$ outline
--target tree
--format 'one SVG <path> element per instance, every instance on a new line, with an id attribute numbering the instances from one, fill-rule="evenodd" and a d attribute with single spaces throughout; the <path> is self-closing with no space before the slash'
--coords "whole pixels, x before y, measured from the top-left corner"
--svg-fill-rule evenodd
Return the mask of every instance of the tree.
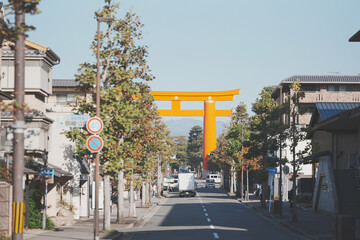
<path id="1" fill-rule="evenodd" d="M 262 183 L 262 187 L 261 206 L 266 207 L 265 203 L 265 199 L 267 186 L 267 169 L 270 167 L 277 167 L 277 157 L 273 154 L 277 149 L 278 145 L 276 139 L 277 133 L 279 132 L 279 128 L 277 128 L 276 121 L 278 116 L 275 110 L 277 106 L 277 104 L 273 98 L 272 100 L 270 88 L 264 88 L 260 94 L 260 98 L 256 99 L 255 103 L 253 103 L 252 110 L 255 114 L 250 120 L 250 124 L 251 132 L 248 144 L 249 148 L 249 153 L 250 158 L 262 157 L 261 164 L 262 168 L 259 172 L 259 178 Z"/>
<path id="2" fill-rule="evenodd" d="M 246 194 L 245 199 L 248 200 L 249 200 L 249 171 L 251 170 L 255 170 L 253 171 L 259 170 L 261 166 L 260 163 L 260 157 L 251 158 L 247 158 L 247 155 L 249 151 L 249 147 L 243 147 L 242 150 L 241 154 L 243 159 L 244 159 L 244 163 L 242 167 L 243 168 L 245 168 L 246 172 L 247 179 L 246 182 L 247 186 L 246 190 Z"/>
<path id="3" fill-rule="evenodd" d="M 211 156 L 209 160 L 209 170 L 216 171 L 220 171 L 221 173 L 221 186 L 225 188 L 230 190 L 230 186 L 228 186 L 224 179 L 225 179 L 225 177 L 226 173 L 230 172 L 231 166 L 232 162 L 233 164 L 233 159 L 229 156 L 228 151 L 228 143 L 226 139 L 226 133 L 222 133 L 217 139 L 217 146 L 215 150 L 213 151 Z"/>
<path id="4" fill-rule="evenodd" d="M 175 136 L 177 137 L 173 137 L 173 139 L 175 143 L 175 147 L 176 161 L 172 166 L 178 168 L 180 164 L 181 165 L 185 164 L 187 161 L 187 157 L 186 152 L 188 141 L 186 137 L 187 136 Z"/>
<path id="5" fill-rule="evenodd" d="M 203 158 L 203 135 L 202 128 L 199 126 L 196 126 L 192 127 L 189 133 L 188 140 L 187 149 L 186 147 L 187 160 L 187 164 L 188 164 L 194 169 L 198 169 L 198 174 L 201 170 L 201 166 Z"/>
<path id="6" fill-rule="evenodd" d="M 15 0 L 8 0 L 8 4 L 4 6 L 7 11 L 8 9 L 7 18 L 7 22 L 3 22 L 0 19 L 0 45 L 4 39 L 13 42 L 17 40 L 19 35 L 23 35 L 27 36 L 26 33 L 27 32 L 35 29 L 35 26 L 27 25 L 25 22 L 21 23 L 21 27 L 14 22 L 16 21 L 10 19 L 11 16 L 15 16 L 16 12 L 26 14 L 34 15 L 40 13 L 38 6 L 41 0 L 29 0 L 25 1 Z M 1 3 L 0 10 L 3 6 L 3 4 Z"/>
<path id="7" fill-rule="evenodd" d="M 230 192 L 235 188 L 236 178 L 236 169 L 240 169 L 241 174 L 240 189 L 240 195 L 243 200 L 243 183 L 244 183 L 243 179 L 244 161 L 242 153 L 243 148 L 244 144 L 244 139 L 248 139 L 249 134 L 248 127 L 248 115 L 245 103 L 241 102 L 236 108 L 235 112 L 233 114 L 232 119 L 232 123 L 229 128 L 227 134 L 226 138 L 228 142 L 228 153 L 232 157 L 234 161 L 234 165 L 232 171 L 233 176 L 232 177 L 233 186 Z"/>
<path id="8" fill-rule="evenodd" d="M 105 35 L 100 31 L 101 44 L 100 64 L 102 68 L 100 73 L 102 85 L 101 92 L 101 110 L 100 114 L 104 124 L 103 130 L 100 134 L 104 141 L 100 162 L 104 165 L 104 170 L 107 175 L 113 172 L 125 171 L 129 174 L 141 159 L 133 159 L 138 156 L 140 140 L 134 138 L 141 127 L 145 117 L 154 118 L 156 112 L 147 82 L 154 79 L 148 66 L 146 60 L 148 53 L 147 47 L 139 44 L 142 38 L 142 25 L 139 18 L 133 12 L 127 12 L 123 18 L 117 18 L 117 12 L 120 5 L 112 0 L 105 0 L 104 8 L 94 14 L 98 17 L 110 17 L 115 20 L 108 22 Z M 78 98 L 79 105 L 74 109 L 75 113 L 94 116 L 96 111 L 95 100 L 96 92 L 94 88 L 96 77 L 96 64 L 86 62 L 81 64 L 75 77 L 80 85 L 80 91 L 89 93 L 92 97 L 83 99 Z M 75 142 L 75 153 L 92 158 L 94 156 L 85 147 L 85 142 L 89 134 L 82 129 L 72 129 L 65 134 L 70 139 Z M 120 173 L 118 179 L 118 186 L 123 185 L 123 180 Z M 120 209 L 122 195 L 118 193 L 118 209 Z M 91 46 L 94 53 L 96 53 L 95 40 Z M 107 200 L 111 196 L 105 196 Z"/>
<path id="9" fill-rule="evenodd" d="M 295 80 L 290 86 L 289 105 L 290 103 L 290 115 L 292 120 L 291 129 L 290 140 L 292 144 L 290 145 L 290 149 L 292 153 L 293 157 L 292 162 L 293 169 L 292 178 L 293 183 L 292 190 L 293 205 L 292 210 L 293 215 L 292 219 L 294 223 L 298 221 L 297 214 L 297 208 L 296 206 L 297 202 L 296 195 L 297 197 L 296 191 L 297 187 L 296 186 L 296 180 L 297 174 L 299 167 L 298 161 L 295 159 L 298 157 L 302 158 L 311 150 L 308 148 L 306 148 L 302 151 L 296 152 L 296 148 L 299 142 L 305 140 L 306 132 L 305 128 L 301 128 L 296 125 L 296 120 L 301 112 L 299 108 L 299 100 L 304 97 L 304 93 L 300 91 L 300 84 L 299 79 Z"/>

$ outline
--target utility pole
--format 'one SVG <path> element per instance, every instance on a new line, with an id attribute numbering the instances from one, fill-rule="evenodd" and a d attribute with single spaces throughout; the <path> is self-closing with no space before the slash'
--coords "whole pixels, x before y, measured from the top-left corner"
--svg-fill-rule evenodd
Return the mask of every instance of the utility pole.
<path id="1" fill-rule="evenodd" d="M 157 189 L 157 193 L 156 197 L 160 198 L 161 196 L 161 191 L 162 187 L 161 185 L 162 181 L 160 180 L 162 180 L 161 165 L 161 160 L 160 153 L 158 153 L 158 176 Z"/>
<path id="2" fill-rule="evenodd" d="M 95 162 L 95 202 L 94 223 L 94 240 L 99 240 L 99 169 L 100 153 L 98 152 L 96 153 Z M 100 22 L 98 18 L 97 19 L 97 64 L 96 85 L 96 116 L 100 118 Z"/>
<path id="3" fill-rule="evenodd" d="M 23 1 L 16 1 L 15 12 L 15 23 L 19 31 L 15 45 L 15 89 L 14 93 L 15 97 L 15 118 L 13 126 L 14 132 L 13 144 L 14 148 L 13 175 L 13 213 L 12 240 L 23 240 L 24 216 L 23 218 L 24 210 L 23 182 L 24 170 L 24 132 L 26 128 L 24 110 L 24 99 L 25 95 L 24 91 L 25 81 L 25 35 L 24 31 L 25 19 L 25 13 L 23 7 L 22 8 Z"/>
<path id="4" fill-rule="evenodd" d="M 114 20 L 114 18 L 108 17 L 97 17 L 97 63 L 96 68 L 97 66 L 96 81 L 96 117 L 100 118 L 100 64 L 100 22 L 108 22 Z M 100 156 L 100 152 L 96 152 L 95 163 L 95 202 L 94 223 L 94 240 L 99 240 L 99 168 Z"/>
<path id="5" fill-rule="evenodd" d="M 44 184 L 44 204 L 42 224 L 42 230 L 45 230 L 46 228 L 46 217 L 47 201 L 47 197 L 48 185 L 46 181 L 47 165 L 48 152 L 45 149 L 42 156 L 43 157 L 44 167 L 44 174 L 43 178 Z"/>
<path id="6" fill-rule="evenodd" d="M 244 184 L 243 177 L 244 173 L 243 168 L 244 161 L 243 148 L 243 122 L 242 120 L 241 127 L 242 136 L 241 149 L 242 153 L 241 166 L 241 185 L 240 189 L 241 191 L 241 200 L 244 200 L 244 190 L 243 188 Z"/>

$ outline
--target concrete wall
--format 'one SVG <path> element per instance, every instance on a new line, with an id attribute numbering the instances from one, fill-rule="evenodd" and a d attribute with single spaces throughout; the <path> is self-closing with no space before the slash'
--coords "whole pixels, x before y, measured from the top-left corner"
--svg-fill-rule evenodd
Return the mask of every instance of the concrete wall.
<path id="1" fill-rule="evenodd" d="M 338 139 L 337 156 L 337 163 L 336 168 L 339 169 L 347 169 L 348 167 L 348 161 L 351 154 L 356 154 L 358 151 L 357 146 L 358 148 L 358 144 L 357 142 L 358 138 L 357 133 L 347 134 L 343 133 L 345 134 L 337 134 Z"/>
<path id="2" fill-rule="evenodd" d="M 36 60 L 26 60 L 25 67 L 25 90 L 28 91 L 31 89 L 38 90 L 42 90 L 50 95 L 52 92 L 52 72 L 51 68 L 45 61 L 41 59 Z M 1 69 L 4 74 L 4 77 L 1 82 L 1 89 L 14 89 L 14 59 L 6 60 L 6 59 L 2 61 L 2 67 Z"/>

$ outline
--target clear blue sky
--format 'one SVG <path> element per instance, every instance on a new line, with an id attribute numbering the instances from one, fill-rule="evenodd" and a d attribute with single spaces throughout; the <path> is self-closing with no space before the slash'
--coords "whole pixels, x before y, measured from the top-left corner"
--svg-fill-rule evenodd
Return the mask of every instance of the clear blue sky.
<path id="1" fill-rule="evenodd" d="M 360 28 L 360 1 L 354 0 L 341 1 L 329 0 L 259 0 L 255 1 L 233 0 L 123 0 L 121 4 L 121 16 L 133 6 L 133 11 L 140 16 L 144 25 L 144 43 L 149 47 L 150 53 L 148 62 L 156 77 L 155 81 L 150 84 L 153 90 L 215 91 L 241 88 L 240 95 L 235 97 L 233 102 L 217 102 L 217 109 L 234 109 L 240 101 L 245 102 L 249 109 L 264 86 L 279 84 L 281 80 L 296 74 L 328 75 L 337 72 L 343 75 L 360 74 L 360 43 L 349 43 L 348 39 Z M 27 17 L 28 22 L 36 27 L 35 31 L 30 33 L 29 39 L 53 49 L 61 58 L 61 64 L 54 67 L 53 78 L 73 78 L 80 62 L 95 61 L 95 56 L 91 55 L 89 47 L 96 31 L 96 22 L 94 18 L 94 11 L 101 9 L 103 0 L 42 0 L 40 4 L 41 15 Z M 190 108 L 202 108 L 202 103 L 191 104 Z"/>

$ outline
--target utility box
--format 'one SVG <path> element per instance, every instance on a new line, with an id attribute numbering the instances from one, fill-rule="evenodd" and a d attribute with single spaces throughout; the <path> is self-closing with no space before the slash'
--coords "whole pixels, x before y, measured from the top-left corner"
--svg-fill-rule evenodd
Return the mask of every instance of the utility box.
<path id="1" fill-rule="evenodd" d="M 334 239 L 339 240 L 355 240 L 355 217 L 347 215 L 338 215 L 333 217 L 333 219 Z"/>

